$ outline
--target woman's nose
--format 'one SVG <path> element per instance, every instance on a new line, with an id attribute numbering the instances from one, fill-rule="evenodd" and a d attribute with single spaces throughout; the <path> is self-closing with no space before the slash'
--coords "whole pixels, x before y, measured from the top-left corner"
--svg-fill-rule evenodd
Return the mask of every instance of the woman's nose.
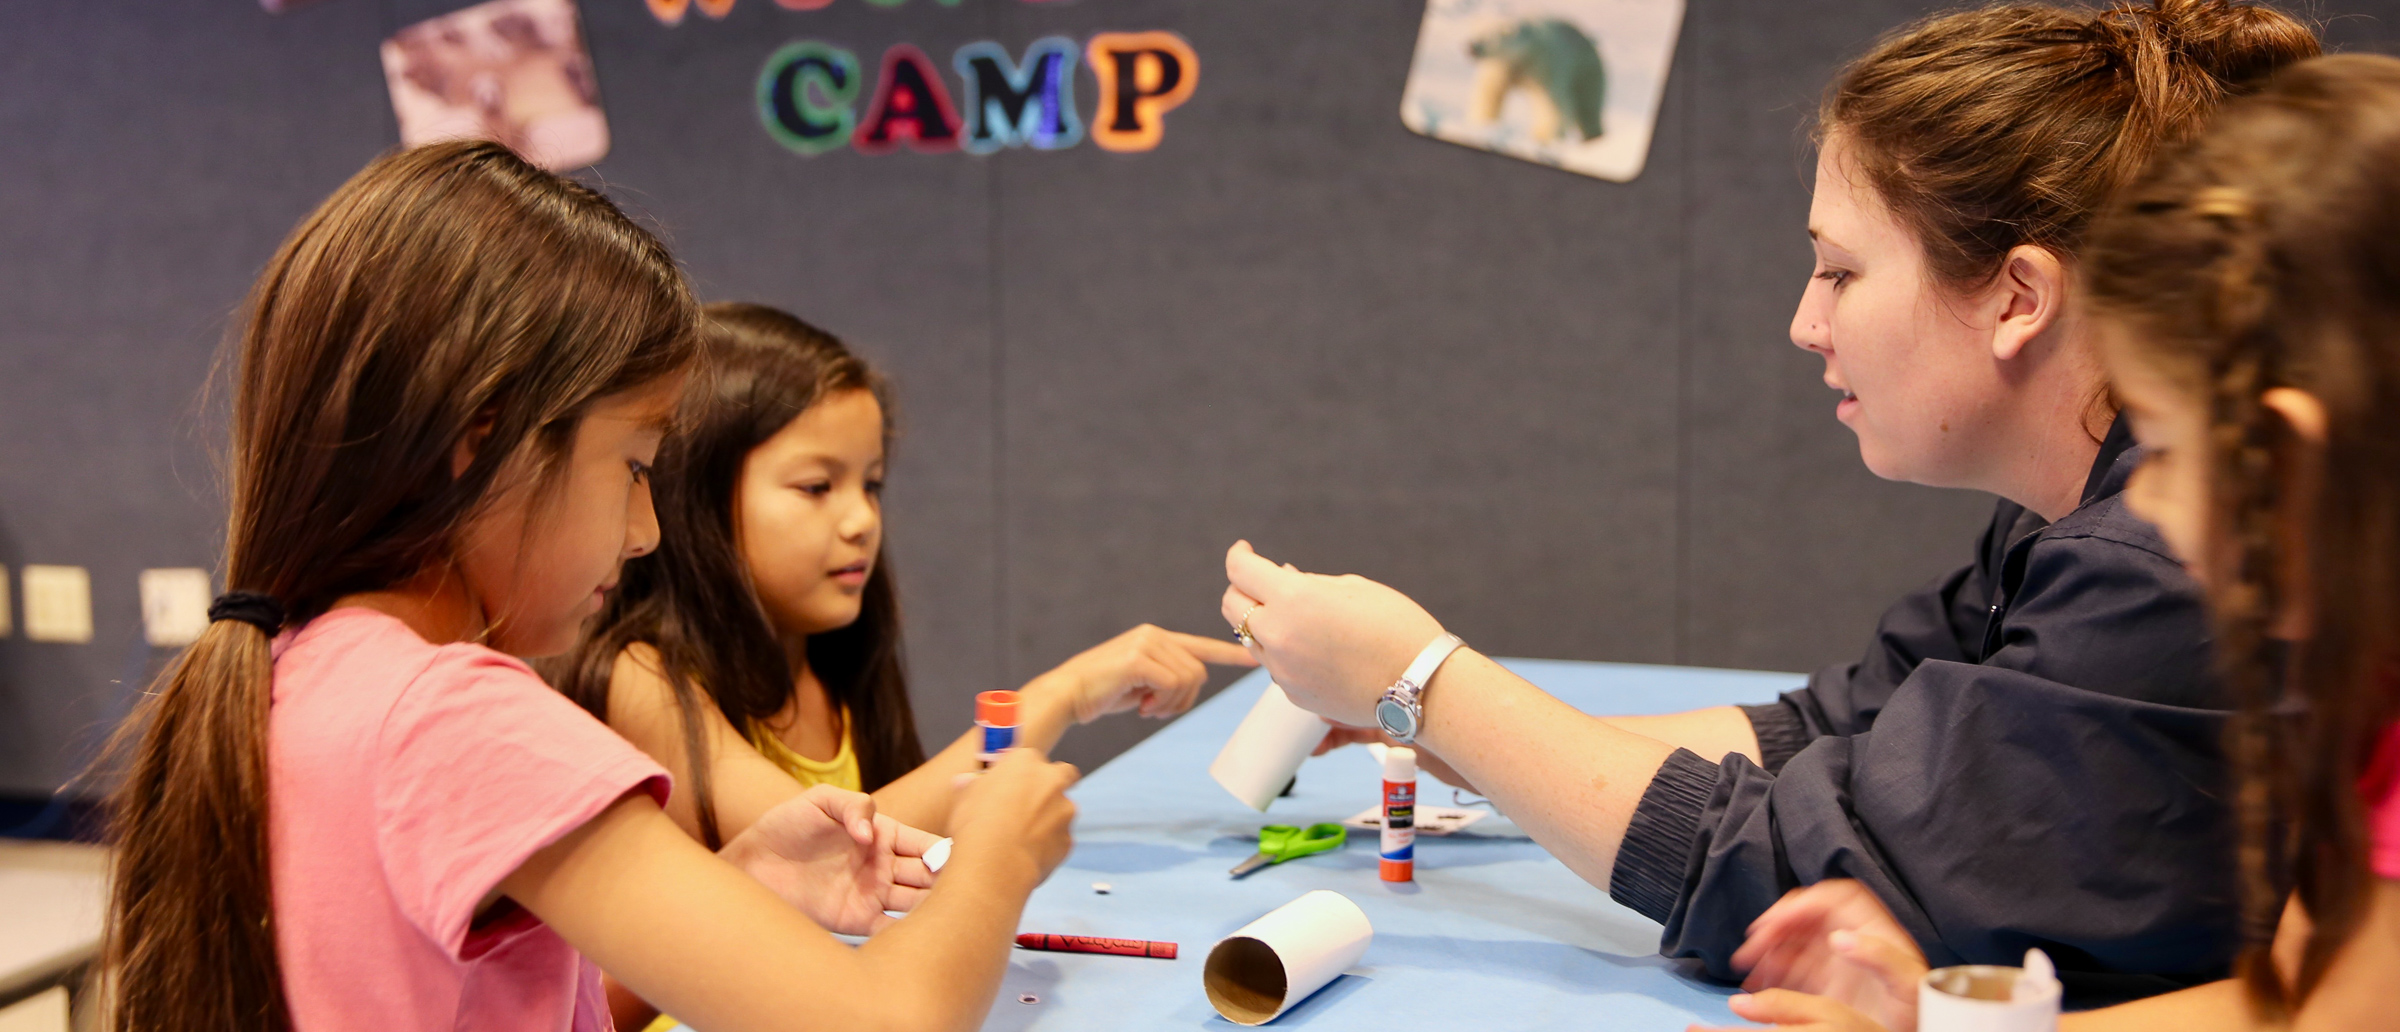
<path id="1" fill-rule="evenodd" d="M 1805 350 L 1822 354 L 1830 352 L 1830 342 L 1824 302 L 1820 288 L 1823 282 L 1812 278 L 1797 307 L 1789 328 L 1790 341 L 1796 346 Z"/>

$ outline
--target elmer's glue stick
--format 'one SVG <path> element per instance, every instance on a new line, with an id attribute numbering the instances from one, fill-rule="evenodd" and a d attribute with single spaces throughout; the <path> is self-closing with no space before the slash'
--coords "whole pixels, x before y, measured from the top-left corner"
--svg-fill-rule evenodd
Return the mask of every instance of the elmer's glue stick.
<path id="1" fill-rule="evenodd" d="M 986 767 L 998 759 L 1001 753 L 1014 746 L 1018 722 L 1018 693 L 1010 690 L 983 691 L 976 696 L 976 725 L 981 729 L 982 739 L 979 758 Z"/>
<path id="2" fill-rule="evenodd" d="M 1414 805 L 1417 773 L 1413 748 L 1393 747 L 1385 751 L 1383 778 L 1383 824 L 1380 840 L 1380 878 L 1388 882 L 1413 882 Z"/>

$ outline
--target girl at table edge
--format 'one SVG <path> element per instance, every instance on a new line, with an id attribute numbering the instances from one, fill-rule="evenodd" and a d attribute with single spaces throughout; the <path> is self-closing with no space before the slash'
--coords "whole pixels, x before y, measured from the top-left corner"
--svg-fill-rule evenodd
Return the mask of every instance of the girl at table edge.
<path id="1" fill-rule="evenodd" d="M 622 562 L 659 544 L 645 479 L 693 356 L 697 309 L 666 248 L 596 192 L 534 167 L 496 143 L 447 142 L 384 156 L 353 177 L 295 228 L 257 281 L 239 342 L 228 466 L 227 596 L 124 726 L 109 824 L 114 856 L 104 958 L 104 1023 L 115 1031 L 606 1029 L 599 968 L 713 1029 L 977 1028 L 996 994 L 1025 898 L 1070 849 L 1072 768 L 1016 750 L 964 790 L 952 857 L 937 886 L 920 856 L 933 837 L 875 813 L 870 798 L 825 787 L 766 816 L 718 855 L 699 846 L 662 813 L 667 773 L 511 657 L 564 651 L 613 585 Z M 852 949 L 827 929 L 872 936 Z"/>
<path id="2" fill-rule="evenodd" d="M 980 731 L 971 727 L 929 760 L 920 742 L 901 662 L 900 608 L 883 536 L 882 503 L 893 424 L 888 383 L 835 337 L 784 311 L 748 303 L 714 303 L 702 311 L 703 370 L 686 389 L 675 428 L 662 444 L 655 494 L 664 549 L 627 562 L 621 584 L 575 651 L 542 668 L 561 690 L 661 764 L 687 789 L 667 801 L 668 816 L 712 850 L 815 784 L 871 793 L 880 813 L 939 835 L 951 825 L 956 778 L 979 769 Z M 1018 744 L 1047 752 L 1070 726 L 1129 709 L 1164 719 L 1188 710 L 1207 677 L 1205 662 L 1253 665 L 1249 653 L 1233 643 L 1142 625 L 1072 658 L 1021 687 Z M 612 979 L 607 986 L 614 1021 L 625 1029 L 670 1023 Z"/>
<path id="3" fill-rule="evenodd" d="M 1423 686 L 1421 743 L 1437 776 L 1473 784 L 1582 877 L 1664 926 L 1660 949 L 1730 978 L 1746 926 L 1791 887 L 1832 877 L 1858 878 L 1889 904 L 1918 944 L 1941 962 L 2011 962 L 2036 942 L 2054 950 L 2071 997 L 2089 1003 L 2153 994 L 2222 976 L 2238 947 L 2232 914 L 2231 815 L 2221 796 L 2223 693 L 2211 675 L 2199 593 L 2151 528 L 2126 511 L 2120 493 L 2137 457 L 2109 398 L 2090 333 L 2072 311 L 2074 264 L 2088 218 L 2162 143 L 2190 133 L 2219 99 L 2319 48 L 2311 31 L 2268 8 L 2219 0 L 2158 0 L 2089 11 L 2030 4 L 1938 14 L 1893 32 L 1836 77 L 1820 113 L 1820 155 L 1809 230 L 1818 260 L 1791 326 L 1793 343 L 1819 356 L 1868 467 L 1884 478 L 1989 491 L 2002 498 L 1970 564 L 1893 605 L 1863 662 L 1826 669 L 1775 704 L 1610 720 L 1582 715 L 1468 648 L 1453 654 Z M 1249 627 L 1263 660 L 1294 701 L 1342 725 L 1373 726 L 1376 700 L 1443 629 L 1402 594 L 1365 579 L 1307 576 L 1259 557 L 1243 542 L 1229 552 L 1224 618 Z M 2156 861 L 2102 872 L 2092 864 L 2139 848 Z"/>
<path id="4" fill-rule="evenodd" d="M 2088 293 L 2115 386 L 2152 456 L 2127 492 L 2139 512 L 2156 522 L 2206 586 L 2220 631 L 2220 656 L 2243 704 L 2234 735 L 2243 804 L 2244 898 L 2253 935 L 2234 979 L 2061 1020 L 2065 1032 L 2390 1028 L 2400 972 L 2400 59 L 2355 54 L 2308 61 L 2280 74 L 2264 94 L 2235 104 L 2191 149 L 2165 155 L 2095 230 Z M 1810 971 L 1896 1029 L 1913 1029 L 1917 985 L 1927 966 L 1871 896 L 1843 880 L 1796 891 L 1763 916 L 1743 952 L 1757 956 L 1759 974 Z M 1776 988 L 1732 1002 L 1746 1019 L 1829 1030 L 1875 1030 L 1879 1023 L 1830 999 Z"/>

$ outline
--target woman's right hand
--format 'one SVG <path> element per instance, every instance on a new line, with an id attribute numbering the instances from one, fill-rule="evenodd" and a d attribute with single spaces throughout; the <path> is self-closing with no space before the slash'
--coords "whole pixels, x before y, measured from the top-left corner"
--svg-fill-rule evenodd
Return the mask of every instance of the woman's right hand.
<path id="1" fill-rule="evenodd" d="M 1009 749 L 991 767 L 978 774 L 965 775 L 949 820 L 954 856 L 1012 857 L 1023 860 L 1031 877 L 1028 888 L 1046 879 L 1073 847 L 1071 828 L 1076 809 L 1064 793 L 1079 777 L 1072 764 L 1049 761 L 1042 752 L 1028 748 Z"/>

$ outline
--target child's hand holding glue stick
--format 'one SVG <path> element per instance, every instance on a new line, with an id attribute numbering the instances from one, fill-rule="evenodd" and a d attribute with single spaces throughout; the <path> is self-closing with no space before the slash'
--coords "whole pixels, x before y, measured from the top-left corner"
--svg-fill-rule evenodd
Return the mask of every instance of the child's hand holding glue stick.
<path id="1" fill-rule="evenodd" d="M 946 849 L 928 841 L 927 862 L 951 880 L 970 870 L 990 869 L 995 863 L 1010 876 L 1025 879 L 1025 890 L 1046 879 L 1072 848 L 1071 828 L 1076 808 L 1064 793 L 1079 777 L 1071 764 L 1048 761 L 1041 751 L 1022 747 L 1008 750 L 982 772 L 958 777 L 958 799 L 951 815 L 952 838 L 942 841 Z"/>

